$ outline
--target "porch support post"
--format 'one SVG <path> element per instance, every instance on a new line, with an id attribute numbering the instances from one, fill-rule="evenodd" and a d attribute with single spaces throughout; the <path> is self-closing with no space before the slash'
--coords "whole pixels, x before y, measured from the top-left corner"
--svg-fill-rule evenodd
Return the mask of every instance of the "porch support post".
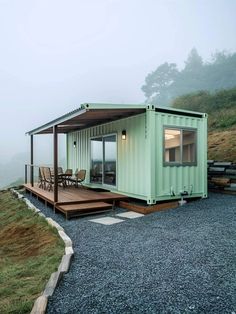
<path id="1" fill-rule="evenodd" d="M 30 170 L 30 179 L 31 185 L 33 188 L 34 184 L 34 167 L 33 165 L 34 161 L 33 146 L 33 135 L 31 135 L 30 138 L 30 165 L 31 163 Z"/>
<path id="2" fill-rule="evenodd" d="M 25 184 L 29 183 L 28 182 L 28 180 L 27 169 L 28 165 L 26 163 L 25 168 Z"/>
<path id="3" fill-rule="evenodd" d="M 58 140 L 57 125 L 54 125 L 53 128 L 53 134 L 54 152 L 54 160 L 53 164 L 54 170 L 54 207 L 56 202 L 57 204 L 58 200 Z"/>

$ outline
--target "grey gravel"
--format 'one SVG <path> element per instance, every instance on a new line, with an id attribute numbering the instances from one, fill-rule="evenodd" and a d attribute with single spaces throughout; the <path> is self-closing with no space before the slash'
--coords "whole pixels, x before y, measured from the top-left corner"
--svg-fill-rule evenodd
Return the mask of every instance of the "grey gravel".
<path id="1" fill-rule="evenodd" d="M 53 296 L 49 298 L 47 313 L 174 313 L 236 313 L 236 196 L 211 194 L 209 199 L 192 202 L 178 208 L 155 213 L 137 219 L 125 219 L 125 222 L 108 226 L 90 222 L 91 216 L 67 221 L 62 214 L 54 214 L 52 208 L 46 208 L 44 204 L 33 198 L 29 197 L 32 202 L 43 211 L 45 215 L 51 217 L 62 225 L 68 235 L 72 240 L 75 253 L 69 272 L 62 279 Z"/>

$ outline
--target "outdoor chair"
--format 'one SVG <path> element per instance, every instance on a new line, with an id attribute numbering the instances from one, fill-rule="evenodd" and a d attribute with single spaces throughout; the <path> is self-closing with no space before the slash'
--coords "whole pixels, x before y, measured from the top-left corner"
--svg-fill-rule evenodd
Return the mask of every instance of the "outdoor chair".
<path id="1" fill-rule="evenodd" d="M 52 175 L 52 172 L 50 168 L 48 167 L 44 167 L 43 169 L 46 185 L 46 189 L 49 191 L 53 190 L 54 180 L 54 175 Z M 58 184 L 61 184 L 64 189 L 65 185 L 64 178 L 60 175 L 58 175 Z"/>
<path id="2" fill-rule="evenodd" d="M 70 177 L 71 178 L 73 174 L 73 170 L 71 169 L 67 169 L 64 174 L 64 178 L 67 185 L 69 185 L 70 181 Z"/>
<path id="3" fill-rule="evenodd" d="M 83 169 L 78 171 L 78 169 L 76 169 L 74 176 L 75 177 L 71 177 L 69 180 L 73 185 L 74 183 L 74 186 L 78 187 L 79 183 L 82 187 L 84 185 L 82 184 L 85 179 L 86 175 L 86 170 Z"/>
<path id="4" fill-rule="evenodd" d="M 64 174 L 63 169 L 62 167 L 58 167 L 58 177 L 59 183 L 61 183 L 64 189 L 65 186 L 66 188 L 67 182 L 68 177 L 72 176 L 72 169 L 67 169 L 65 173 Z M 70 172 L 71 170 L 71 174 L 70 176 Z"/>
<path id="5" fill-rule="evenodd" d="M 58 169 L 58 175 L 63 175 L 64 173 L 63 172 L 63 168 L 61 167 L 56 168 Z M 54 175 L 54 168 L 52 167 L 50 168 L 51 174 L 53 177 Z"/>
<path id="6" fill-rule="evenodd" d="M 43 168 L 45 167 L 39 167 L 39 171 L 38 182 L 38 187 L 44 189 L 45 189 L 46 185 L 46 182 L 44 174 L 44 170 Z"/>
<path id="7" fill-rule="evenodd" d="M 62 167 L 58 167 L 58 175 L 60 175 L 65 174 L 63 172 L 63 168 Z"/>
<path id="8" fill-rule="evenodd" d="M 45 189 L 47 189 L 49 191 L 53 189 L 53 185 L 54 183 L 51 170 L 49 167 L 43 167 L 43 171 L 45 179 Z"/>

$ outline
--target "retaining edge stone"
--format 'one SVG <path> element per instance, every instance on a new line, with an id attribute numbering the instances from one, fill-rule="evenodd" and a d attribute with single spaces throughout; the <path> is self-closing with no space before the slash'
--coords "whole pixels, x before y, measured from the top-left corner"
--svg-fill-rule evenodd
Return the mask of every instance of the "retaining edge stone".
<path id="1" fill-rule="evenodd" d="M 31 314 L 44 314 L 46 311 L 48 301 L 48 297 L 47 297 L 43 295 L 39 296 L 41 297 L 38 297 L 34 303 L 34 305 L 31 311 Z"/>
<path id="2" fill-rule="evenodd" d="M 48 282 L 47 283 L 45 288 L 43 292 L 43 296 L 47 296 L 45 297 L 52 296 L 54 292 L 54 291 L 58 284 L 60 279 L 60 274 L 57 270 L 57 272 L 52 273 Z"/>
<path id="3" fill-rule="evenodd" d="M 72 242 L 70 238 L 68 237 L 64 231 L 59 230 L 58 232 L 60 236 L 64 242 L 65 243 L 65 247 L 72 247 Z"/>
<path id="4" fill-rule="evenodd" d="M 74 254 L 66 254 L 64 255 L 63 256 L 61 262 L 58 268 L 58 271 L 63 274 L 68 272 L 70 267 L 71 259 L 73 255 Z"/>
<path id="5" fill-rule="evenodd" d="M 68 255 L 69 254 L 74 255 L 74 251 L 72 247 L 72 246 L 68 247 L 65 247 L 65 254 Z"/>
<path id="6" fill-rule="evenodd" d="M 62 227 L 56 222 L 52 219 L 52 218 L 48 217 L 46 219 L 50 225 L 54 227 L 59 231 L 64 231 L 63 227 Z"/>

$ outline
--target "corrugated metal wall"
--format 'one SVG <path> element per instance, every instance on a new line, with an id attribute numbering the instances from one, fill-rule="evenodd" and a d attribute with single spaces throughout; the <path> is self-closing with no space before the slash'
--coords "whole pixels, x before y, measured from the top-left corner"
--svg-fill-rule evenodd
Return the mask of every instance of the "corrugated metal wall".
<path id="1" fill-rule="evenodd" d="M 90 138 L 96 136 L 105 135 L 113 133 L 117 133 L 117 191 L 125 193 L 146 199 L 147 191 L 147 186 L 146 181 L 149 180 L 147 173 L 146 152 L 147 146 L 146 135 L 146 114 L 142 114 L 124 119 L 76 132 L 69 133 L 67 137 L 68 156 L 67 154 L 68 162 L 68 168 L 73 168 L 74 171 L 77 168 L 87 170 L 86 183 L 89 184 L 90 164 Z M 121 133 L 124 128 L 126 131 L 126 140 L 121 140 Z M 73 146 L 75 140 L 77 144 L 75 149 Z"/>
<path id="2" fill-rule="evenodd" d="M 86 184 L 89 184 L 90 168 L 90 137 L 117 133 L 117 191 L 132 196 L 153 202 L 166 199 L 171 199 L 170 192 L 171 187 L 177 196 L 184 188 L 189 191 L 192 184 L 193 194 L 207 196 L 207 123 L 205 117 L 204 119 L 152 111 L 151 113 L 142 114 L 80 131 L 69 133 L 67 137 L 68 159 L 68 167 L 74 170 L 77 168 L 87 170 Z M 163 126 L 184 127 L 197 128 L 197 166 L 163 166 Z M 127 133 L 126 141 L 121 139 L 121 133 L 124 128 Z M 73 146 L 75 140 L 77 144 L 75 149 Z"/>
<path id="3" fill-rule="evenodd" d="M 207 132 L 206 119 L 195 118 L 187 116 L 182 116 L 165 113 L 156 113 L 156 131 L 157 135 L 156 140 L 156 161 L 157 165 L 156 170 L 156 199 L 166 199 L 170 194 L 171 186 L 175 193 L 178 194 L 185 189 L 189 192 L 191 184 L 193 189 L 193 194 L 200 194 L 204 195 L 207 194 L 206 182 L 207 174 L 206 176 L 207 154 Z M 174 126 L 196 128 L 197 130 L 197 166 L 163 166 L 163 126 Z"/>

